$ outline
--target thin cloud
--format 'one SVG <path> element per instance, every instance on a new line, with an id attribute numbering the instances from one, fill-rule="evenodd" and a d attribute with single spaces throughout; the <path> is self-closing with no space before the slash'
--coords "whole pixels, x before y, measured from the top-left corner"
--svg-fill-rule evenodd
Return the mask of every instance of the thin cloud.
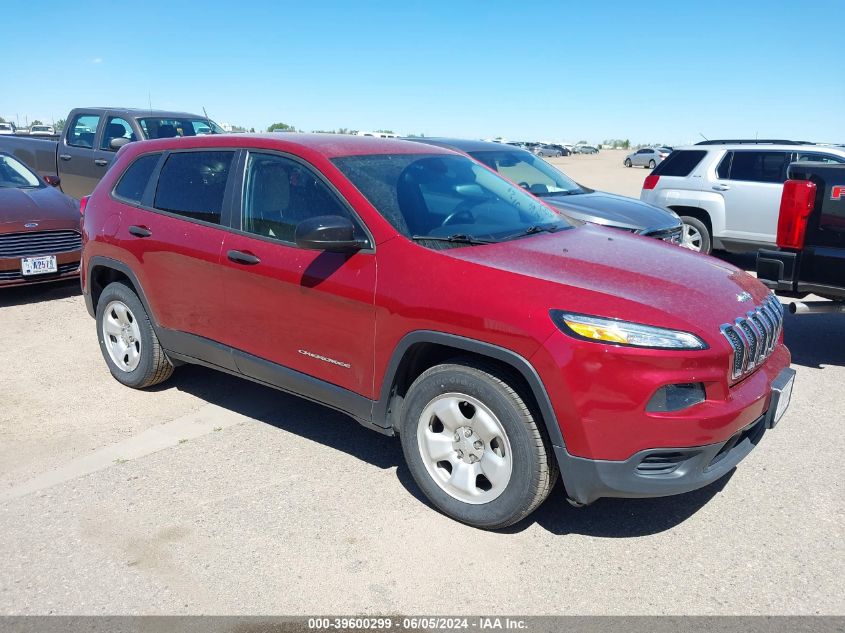
<path id="1" fill-rule="evenodd" d="M 104 60 L 100 57 L 96 57 L 92 59 L 91 58 L 91 63 L 94 64 L 101 64 L 103 61 Z"/>

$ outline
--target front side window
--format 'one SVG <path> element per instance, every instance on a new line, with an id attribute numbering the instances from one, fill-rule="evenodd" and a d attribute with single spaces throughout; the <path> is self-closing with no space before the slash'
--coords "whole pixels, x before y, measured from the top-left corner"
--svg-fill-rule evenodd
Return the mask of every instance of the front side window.
<path id="1" fill-rule="evenodd" d="M 38 188 L 44 185 L 35 174 L 21 162 L 9 155 L 5 154 L 0 154 L 0 188 Z"/>
<path id="2" fill-rule="evenodd" d="M 782 151 L 734 151 L 730 169 L 729 179 L 733 180 L 772 183 L 784 183 L 786 167 L 789 161 L 790 153 Z"/>
<path id="3" fill-rule="evenodd" d="M 532 154 L 522 151 L 505 151 L 487 151 L 469 152 L 472 157 L 537 196 L 564 195 L 586 192 L 583 188 L 547 162 L 536 157 Z"/>
<path id="4" fill-rule="evenodd" d="M 214 134 L 221 134 L 225 132 L 215 123 L 208 119 L 172 118 L 144 117 L 138 121 L 146 139 L 168 138 Z"/>
<path id="5" fill-rule="evenodd" d="M 158 180 L 154 203 L 155 208 L 192 219 L 220 225 L 225 190 L 234 153 L 230 151 L 193 151 L 170 154 L 162 169 Z"/>
<path id="6" fill-rule="evenodd" d="M 367 155 L 336 158 L 332 161 L 383 216 L 403 235 L 417 239 L 433 238 L 450 239 L 459 236 L 481 240 L 500 241 L 517 238 L 543 229 L 554 230 L 570 227 L 563 218 L 532 196 L 465 156 L 447 155 L 398 154 L 394 155 Z"/>
<path id="7" fill-rule="evenodd" d="M 100 119 L 100 115 L 86 114 L 80 114 L 75 117 L 71 123 L 67 136 L 67 144 L 75 147 L 92 148 L 94 147 L 95 136 Z"/>
<path id="8" fill-rule="evenodd" d="M 358 227 L 357 222 L 349 211 L 321 179 L 305 166 L 288 158 L 271 154 L 251 153 L 248 160 L 244 192 L 242 230 L 256 235 L 293 243 L 295 228 L 299 222 L 313 217 L 330 215 L 341 216 L 349 219 Z M 360 228 L 360 237 L 364 238 L 364 232 Z"/>
<path id="9" fill-rule="evenodd" d="M 120 198 L 129 202 L 136 203 L 140 203 L 149 180 L 160 158 L 161 154 L 148 154 L 140 157 L 133 162 L 124 173 L 114 190 L 115 195 Z"/>
<path id="10" fill-rule="evenodd" d="M 136 140 L 135 136 L 130 125 L 125 119 L 118 117 L 108 117 L 100 147 L 101 149 L 109 151 L 117 151 L 111 147 L 111 141 L 118 138 L 124 138 L 130 141 Z"/>

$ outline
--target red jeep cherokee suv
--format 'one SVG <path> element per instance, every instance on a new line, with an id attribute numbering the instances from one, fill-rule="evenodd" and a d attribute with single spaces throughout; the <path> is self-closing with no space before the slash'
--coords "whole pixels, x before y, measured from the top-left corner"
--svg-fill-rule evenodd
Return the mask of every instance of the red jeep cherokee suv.
<path id="1" fill-rule="evenodd" d="M 794 374 L 782 337 L 782 306 L 751 275 L 720 261 L 653 240 L 591 226 L 573 227 L 542 202 L 485 167 L 450 150 L 397 140 L 315 135 L 187 137 L 126 145 L 87 203 L 83 224 L 82 286 L 107 366 L 119 382 L 140 389 L 166 380 L 179 362 L 197 363 L 263 383 L 343 411 L 366 426 L 400 438 L 412 476 L 434 505 L 450 516 L 479 528 L 501 528 L 524 518 L 546 498 L 560 473 L 570 501 L 580 505 L 605 497 L 640 497 L 676 494 L 702 487 L 729 472 L 780 418 L 789 401 Z"/>

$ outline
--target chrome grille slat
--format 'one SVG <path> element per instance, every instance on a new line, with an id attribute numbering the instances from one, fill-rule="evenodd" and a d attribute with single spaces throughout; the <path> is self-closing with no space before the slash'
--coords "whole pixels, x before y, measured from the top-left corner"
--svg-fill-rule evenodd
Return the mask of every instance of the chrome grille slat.
<path id="1" fill-rule="evenodd" d="M 782 332 L 784 316 L 783 307 L 774 295 L 770 295 L 760 306 L 737 318 L 734 322 L 722 325 L 720 331 L 732 348 L 731 363 L 731 378 L 735 380 L 745 376 L 763 363 L 774 350 Z"/>
<path id="2" fill-rule="evenodd" d="M 0 235 L 0 258 L 13 258 L 53 254 L 81 250 L 81 236 L 79 232 L 70 230 L 60 230 L 58 231 L 36 231 L 25 233 L 15 233 Z"/>

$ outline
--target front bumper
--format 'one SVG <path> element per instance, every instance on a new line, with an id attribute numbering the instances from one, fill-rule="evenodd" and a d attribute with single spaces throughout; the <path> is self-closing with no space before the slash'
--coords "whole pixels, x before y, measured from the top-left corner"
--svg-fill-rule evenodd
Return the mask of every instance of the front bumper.
<path id="1" fill-rule="evenodd" d="M 554 447 L 569 499 L 581 506 L 603 497 L 624 497 L 631 498 L 668 496 L 692 491 L 708 485 L 724 476 L 749 454 L 762 438 L 766 431 L 774 427 L 780 419 L 775 413 L 783 414 L 783 408 L 778 406 L 781 398 L 788 399 L 795 373 L 790 367 L 782 370 L 772 385 L 772 396 L 767 411 L 725 441 L 706 445 L 689 447 L 648 449 L 640 451 L 624 461 L 597 460 L 573 456 L 560 446 Z"/>

